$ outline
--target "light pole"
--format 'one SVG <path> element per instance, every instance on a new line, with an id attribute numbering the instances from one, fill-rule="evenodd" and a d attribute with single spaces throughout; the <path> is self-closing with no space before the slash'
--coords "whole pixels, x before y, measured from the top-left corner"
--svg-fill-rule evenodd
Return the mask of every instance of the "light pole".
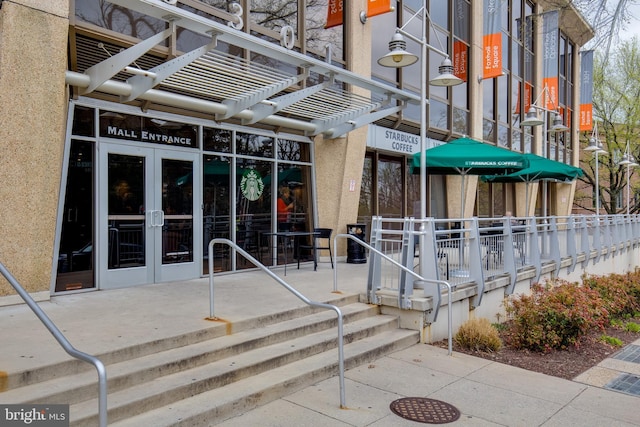
<path id="1" fill-rule="evenodd" d="M 591 138 L 589 140 L 589 145 L 583 150 L 590 152 L 595 152 L 595 170 L 596 204 L 596 215 L 599 216 L 600 214 L 600 200 L 599 177 L 599 154 L 607 154 L 607 151 L 603 149 L 600 143 L 597 128 L 597 123 L 595 120 Z"/>
<path id="2" fill-rule="evenodd" d="M 425 1 L 423 1 L 422 6 L 401 28 L 397 28 L 396 32 L 389 43 L 390 52 L 377 61 L 381 66 L 397 68 L 411 65 L 421 59 L 420 93 L 421 98 L 420 109 L 420 215 L 422 220 L 427 217 L 427 182 L 426 159 L 426 145 L 427 123 L 426 116 L 427 90 L 425 79 L 427 75 L 427 50 L 431 49 L 445 58 L 439 68 L 440 75 L 429 82 L 435 86 L 453 86 L 463 83 L 461 79 L 453 75 L 453 67 L 448 55 L 444 50 L 437 35 L 437 31 L 433 29 L 441 49 L 439 50 L 429 45 L 427 39 L 427 20 L 432 25 Z M 422 35 L 418 38 L 403 30 L 411 21 L 420 15 L 422 19 Z M 421 58 L 406 51 L 406 42 L 403 37 L 404 36 L 421 45 Z M 424 230 L 424 220 L 421 224 L 421 230 Z"/>
<path id="3" fill-rule="evenodd" d="M 542 145 L 541 156 L 547 158 L 548 133 L 553 132 L 551 133 L 567 131 L 569 128 L 563 124 L 563 120 L 562 116 L 556 109 L 552 110 L 536 105 L 545 92 L 549 98 L 549 89 L 545 85 L 542 91 L 530 106 L 529 110 L 526 114 L 525 118 L 521 123 L 522 126 L 533 126 L 543 125 Z M 542 193 L 542 216 L 547 217 L 547 184 L 545 180 L 542 184 L 543 195 Z M 549 113 L 553 114 L 553 123 L 551 129 L 548 128 L 548 115 Z M 538 114 L 539 110 L 544 112 L 544 116 L 543 120 L 539 119 Z M 528 206 L 525 208 L 528 210 Z"/>
<path id="4" fill-rule="evenodd" d="M 626 166 L 626 178 L 627 182 L 626 189 L 627 194 L 626 213 L 628 216 L 630 213 L 630 166 L 638 166 L 633 157 L 630 153 L 629 141 L 627 141 L 627 145 L 625 153 L 622 159 L 617 165 Z"/>

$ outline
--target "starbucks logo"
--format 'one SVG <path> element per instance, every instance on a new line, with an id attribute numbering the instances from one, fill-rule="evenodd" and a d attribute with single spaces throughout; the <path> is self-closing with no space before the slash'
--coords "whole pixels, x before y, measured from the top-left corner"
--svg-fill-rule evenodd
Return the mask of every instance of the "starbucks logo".
<path id="1" fill-rule="evenodd" d="M 264 184 L 261 175 L 255 170 L 251 169 L 244 172 L 240 183 L 240 187 L 241 191 L 245 198 L 251 201 L 257 200 L 262 194 L 264 189 Z"/>

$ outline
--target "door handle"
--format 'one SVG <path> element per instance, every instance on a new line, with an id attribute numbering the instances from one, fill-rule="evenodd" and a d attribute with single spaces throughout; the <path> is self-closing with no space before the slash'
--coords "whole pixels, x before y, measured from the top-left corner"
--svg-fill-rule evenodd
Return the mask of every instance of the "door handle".
<path id="1" fill-rule="evenodd" d="M 160 227 L 164 226 L 164 212 L 161 210 L 148 210 L 145 212 L 149 215 L 148 222 L 148 226 L 149 228 L 154 227 Z"/>

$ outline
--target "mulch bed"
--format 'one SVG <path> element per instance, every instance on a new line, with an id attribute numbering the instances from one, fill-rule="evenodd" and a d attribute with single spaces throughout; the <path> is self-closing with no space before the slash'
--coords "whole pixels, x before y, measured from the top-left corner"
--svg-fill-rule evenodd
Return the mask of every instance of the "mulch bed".
<path id="1" fill-rule="evenodd" d="M 482 352 L 465 349 L 453 342 L 453 350 L 459 352 L 541 373 L 566 379 L 572 379 L 619 351 L 626 345 L 640 338 L 640 333 L 628 332 L 616 327 L 609 327 L 602 330 L 594 330 L 582 338 L 579 345 L 565 350 L 556 350 L 546 353 L 515 349 L 504 346 L 498 352 Z M 612 346 L 600 340 L 603 335 L 620 339 L 625 345 L 618 347 Z M 447 340 L 434 343 L 433 345 L 444 348 L 448 347 Z M 505 343 L 505 337 L 501 331 L 501 337 Z"/>

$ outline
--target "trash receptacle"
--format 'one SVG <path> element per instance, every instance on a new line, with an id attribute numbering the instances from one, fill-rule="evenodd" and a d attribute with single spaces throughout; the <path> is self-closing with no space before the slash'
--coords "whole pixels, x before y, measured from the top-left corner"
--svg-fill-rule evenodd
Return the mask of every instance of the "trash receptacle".
<path id="1" fill-rule="evenodd" d="M 353 263 L 358 264 L 367 262 L 366 257 L 365 248 L 357 242 L 351 239 L 347 239 L 347 263 Z M 366 224 L 347 224 L 347 230 L 348 234 L 353 235 L 359 238 L 360 240 L 365 241 Z"/>

